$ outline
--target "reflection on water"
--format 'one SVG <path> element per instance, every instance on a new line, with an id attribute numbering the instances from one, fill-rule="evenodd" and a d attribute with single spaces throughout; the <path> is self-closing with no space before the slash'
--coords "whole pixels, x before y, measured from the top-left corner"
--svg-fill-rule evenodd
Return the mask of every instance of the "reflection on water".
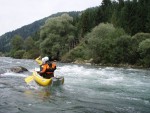
<path id="1" fill-rule="evenodd" d="M 34 90 L 36 91 L 30 90 L 25 90 L 24 93 L 27 97 L 34 97 L 32 96 L 37 97 L 41 99 L 45 100 L 49 98 L 51 94 L 50 91 L 45 89 L 46 90 L 42 89 L 44 90 L 36 90 L 38 91 Z"/>

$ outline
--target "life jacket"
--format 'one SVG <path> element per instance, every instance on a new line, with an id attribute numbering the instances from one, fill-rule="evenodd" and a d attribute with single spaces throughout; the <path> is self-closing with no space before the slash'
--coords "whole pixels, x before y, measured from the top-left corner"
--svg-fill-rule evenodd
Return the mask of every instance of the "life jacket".
<path id="1" fill-rule="evenodd" d="M 49 62 L 47 63 L 48 65 L 46 67 L 46 74 L 53 74 L 56 69 L 56 64 L 54 63 Z"/>

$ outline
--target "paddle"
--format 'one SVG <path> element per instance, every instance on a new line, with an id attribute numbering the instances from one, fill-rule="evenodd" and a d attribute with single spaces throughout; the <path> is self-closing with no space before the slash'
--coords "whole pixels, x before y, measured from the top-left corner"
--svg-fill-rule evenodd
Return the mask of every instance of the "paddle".
<path id="1" fill-rule="evenodd" d="M 34 77 L 35 76 L 31 75 L 29 76 L 24 79 L 26 83 L 28 83 L 32 81 L 33 79 L 34 81 Z"/>
<path id="2" fill-rule="evenodd" d="M 34 80 L 34 76 L 32 75 L 29 76 L 24 79 L 27 84 L 32 81 Z M 42 63 L 41 56 L 40 56 L 34 60 L 40 65 L 42 65 Z M 38 69 L 36 69 L 36 71 L 41 71 Z"/>

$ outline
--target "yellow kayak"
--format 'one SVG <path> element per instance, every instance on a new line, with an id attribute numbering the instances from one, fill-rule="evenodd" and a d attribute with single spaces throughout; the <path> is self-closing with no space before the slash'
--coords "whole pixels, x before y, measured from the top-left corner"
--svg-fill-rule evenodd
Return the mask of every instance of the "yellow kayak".
<path id="1" fill-rule="evenodd" d="M 35 71 L 34 70 L 33 74 L 35 82 L 42 86 L 47 86 L 52 84 L 52 78 L 48 79 L 46 79 L 41 76 Z"/>
<path id="2" fill-rule="evenodd" d="M 62 77 L 53 77 L 49 79 L 46 79 L 41 76 L 35 71 L 33 73 L 34 79 L 36 83 L 42 86 L 55 85 L 59 85 L 64 84 L 64 77 L 60 76 Z"/>

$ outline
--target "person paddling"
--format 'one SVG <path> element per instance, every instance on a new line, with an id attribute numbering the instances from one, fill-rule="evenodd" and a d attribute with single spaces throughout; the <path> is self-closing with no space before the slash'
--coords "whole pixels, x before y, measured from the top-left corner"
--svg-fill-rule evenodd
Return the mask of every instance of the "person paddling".
<path id="1" fill-rule="evenodd" d="M 56 69 L 56 64 L 54 63 L 50 60 L 49 61 L 49 57 L 45 56 L 47 57 L 42 58 L 42 65 L 40 62 L 41 66 L 39 67 L 41 67 L 40 71 L 37 71 L 37 73 L 38 73 L 45 78 L 50 79 L 48 78 L 54 77 L 54 72 Z"/>

